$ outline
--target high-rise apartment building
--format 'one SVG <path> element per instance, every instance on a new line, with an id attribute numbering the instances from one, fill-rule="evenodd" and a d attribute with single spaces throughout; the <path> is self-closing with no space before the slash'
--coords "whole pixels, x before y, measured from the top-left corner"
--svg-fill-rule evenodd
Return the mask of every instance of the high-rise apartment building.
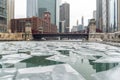
<path id="1" fill-rule="evenodd" d="M 10 20 L 14 18 L 14 0 L 0 0 L 0 32 L 8 32 L 9 30 L 7 29 L 11 29 L 8 27 L 10 27 L 9 23 L 10 25 Z"/>
<path id="2" fill-rule="evenodd" d="M 42 18 L 45 11 L 46 12 L 47 11 L 51 13 L 51 21 L 52 23 L 57 25 L 59 28 L 59 6 L 60 2 L 59 1 L 61 0 L 27 0 L 27 17 L 33 17 L 34 16 Z"/>
<path id="3" fill-rule="evenodd" d="M 60 21 L 64 21 L 65 25 L 65 30 L 63 31 L 68 32 L 69 32 L 70 22 L 70 7 L 69 3 L 65 3 L 61 5 L 60 8 Z"/>

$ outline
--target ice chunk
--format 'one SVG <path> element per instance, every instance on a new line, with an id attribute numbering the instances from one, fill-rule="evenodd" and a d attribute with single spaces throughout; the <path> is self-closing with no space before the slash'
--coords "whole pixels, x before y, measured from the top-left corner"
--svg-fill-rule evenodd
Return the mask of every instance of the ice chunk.
<path id="1" fill-rule="evenodd" d="M 59 64 L 61 65 L 56 65 L 44 67 L 35 67 L 31 68 L 21 69 L 18 71 L 18 76 L 17 74 L 16 80 L 22 80 L 23 78 L 23 80 L 28 78 L 30 80 L 85 80 L 82 76 L 69 65 L 67 64 Z"/>
<path id="2" fill-rule="evenodd" d="M 110 70 L 102 72 L 97 73 L 92 75 L 96 80 L 120 80 L 120 65 Z"/>
<path id="3" fill-rule="evenodd" d="M 120 56 L 120 53 L 115 51 L 106 51 L 105 54 L 111 56 Z"/>
<path id="4" fill-rule="evenodd" d="M 55 80 L 65 80 L 66 74 L 67 73 L 65 67 L 66 66 L 60 65 L 56 66 L 55 67 L 53 70 L 52 75 L 52 79 Z"/>
<path id="5" fill-rule="evenodd" d="M 0 77 L 0 80 L 13 80 L 13 76 L 15 75 L 6 75 L 2 77 Z"/>
<path id="6" fill-rule="evenodd" d="M 112 56 L 108 57 L 103 57 L 93 62 L 98 63 L 119 63 L 120 61 L 120 57 L 118 56 Z"/>
<path id="7" fill-rule="evenodd" d="M 64 62 L 68 62 L 69 61 L 69 57 L 64 55 L 58 54 L 60 55 L 55 55 L 47 58 L 45 59 L 55 61 Z"/>
<path id="8" fill-rule="evenodd" d="M 67 65 L 60 65 L 56 66 L 53 68 L 52 77 L 53 80 L 85 80 L 81 75 L 72 68 L 70 67 L 72 66 L 70 66 L 66 64 Z"/>

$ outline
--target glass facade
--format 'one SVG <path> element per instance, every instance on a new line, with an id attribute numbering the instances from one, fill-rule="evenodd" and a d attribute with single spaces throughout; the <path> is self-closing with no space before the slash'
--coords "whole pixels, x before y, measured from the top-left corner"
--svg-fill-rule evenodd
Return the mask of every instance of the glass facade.
<path id="1" fill-rule="evenodd" d="M 47 8 L 45 9 L 51 13 L 51 21 L 54 25 L 56 22 L 56 0 L 38 0 L 38 14 L 36 14 L 40 17 L 43 17 L 38 15 L 41 14 L 43 14 L 42 10 L 41 12 L 40 9 L 42 9 Z M 44 11 L 44 10 L 43 9 L 43 11 Z"/>
<path id="2" fill-rule="evenodd" d="M 27 0 L 27 17 L 30 17 L 37 16 L 37 0 Z"/>
<path id="3" fill-rule="evenodd" d="M 113 32 L 118 31 L 118 23 L 117 25 L 118 21 L 118 12 L 117 8 L 118 10 L 117 5 L 117 0 L 109 0 L 109 5 L 110 3 L 109 8 L 109 32 Z"/>
<path id="4" fill-rule="evenodd" d="M 7 16 L 6 12 L 7 14 L 6 10 L 7 12 L 6 8 L 7 10 L 6 2 L 7 4 L 6 0 L 0 0 L 0 17 L 4 18 L 8 17 Z"/>
<path id="5" fill-rule="evenodd" d="M 108 10 L 109 6 L 109 0 L 102 0 L 102 24 L 103 28 L 102 31 L 104 32 L 108 32 L 108 24 L 109 18 L 108 20 L 109 13 L 108 15 L 109 11 L 109 8 Z"/>
<path id="6" fill-rule="evenodd" d="M 65 3 L 61 5 L 60 8 L 60 21 L 65 21 L 65 30 L 63 31 L 68 32 L 69 32 L 70 27 L 69 23 L 70 25 L 70 4 L 69 3 Z"/>
<path id="7" fill-rule="evenodd" d="M 0 32 L 5 32 L 6 31 L 7 19 L 7 0 L 0 0 Z"/>
<path id="8" fill-rule="evenodd" d="M 103 23 L 102 18 L 102 14 L 103 16 L 102 11 L 102 0 L 96 0 L 96 24 L 97 32 L 101 32 L 103 30 L 103 26 L 102 21 Z"/>
<path id="9" fill-rule="evenodd" d="M 27 17 L 37 16 L 38 17 L 42 17 L 44 11 L 49 11 L 51 14 L 51 21 L 54 25 L 55 23 L 59 28 L 59 6 L 60 2 L 59 1 L 61 0 L 27 0 Z"/>

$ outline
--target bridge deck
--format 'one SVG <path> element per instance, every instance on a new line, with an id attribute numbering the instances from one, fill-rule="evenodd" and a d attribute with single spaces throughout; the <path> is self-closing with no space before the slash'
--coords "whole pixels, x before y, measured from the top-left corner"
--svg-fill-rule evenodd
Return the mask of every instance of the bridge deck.
<path id="1" fill-rule="evenodd" d="M 58 37 L 71 38 L 84 38 L 88 39 L 88 36 L 90 36 L 86 33 L 73 33 L 75 34 L 71 33 L 53 33 L 49 34 L 51 33 L 47 34 L 49 33 L 45 33 L 43 34 L 33 34 L 33 38 L 36 39 L 40 39 L 44 37 Z"/>

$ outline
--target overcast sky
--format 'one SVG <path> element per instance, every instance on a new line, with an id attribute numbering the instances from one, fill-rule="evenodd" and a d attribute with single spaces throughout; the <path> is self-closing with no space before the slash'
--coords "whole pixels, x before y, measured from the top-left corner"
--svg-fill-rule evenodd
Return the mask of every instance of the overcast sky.
<path id="1" fill-rule="evenodd" d="M 92 18 L 93 16 L 93 10 L 96 10 L 96 0 L 62 0 L 63 4 L 65 2 L 70 3 L 70 22 L 71 28 L 74 24 L 75 26 L 78 19 L 79 20 L 79 24 L 81 24 L 81 17 L 84 16 L 84 21 L 85 25 L 87 25 L 88 19 Z M 26 0 L 15 0 L 15 18 L 27 17 L 26 16 Z"/>

